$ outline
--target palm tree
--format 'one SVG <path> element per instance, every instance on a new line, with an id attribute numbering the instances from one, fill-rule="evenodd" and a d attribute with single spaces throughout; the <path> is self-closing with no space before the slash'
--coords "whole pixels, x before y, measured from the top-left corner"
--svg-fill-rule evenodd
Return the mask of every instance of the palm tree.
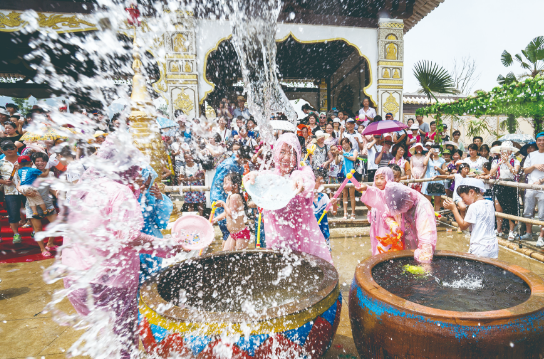
<path id="1" fill-rule="evenodd" d="M 423 93 L 427 96 L 430 103 L 433 97 L 438 104 L 438 100 L 434 94 L 435 93 L 458 94 L 459 90 L 455 88 L 453 77 L 442 67 L 430 61 L 422 60 L 415 64 L 413 72 L 421 87 L 421 88 L 418 92 Z M 442 120 L 439 113 L 436 118 L 437 133 L 441 133 L 443 131 Z M 436 136 L 435 141 L 440 144 L 441 140 L 441 136 Z"/>
<path id="2" fill-rule="evenodd" d="M 520 54 L 512 56 L 508 51 L 504 50 L 501 56 L 501 62 L 505 67 L 509 67 L 513 65 L 515 59 L 526 72 L 516 77 L 516 75 L 512 72 L 508 73 L 505 77 L 501 75 L 498 76 L 497 80 L 500 85 L 510 84 L 521 80 L 530 77 L 534 78 L 539 75 L 544 75 L 544 36 L 540 36 L 533 39 Z M 506 126 L 511 134 L 516 131 L 518 124 L 513 115 L 507 115 Z M 535 116 L 534 118 L 535 134 L 540 132 L 542 128 L 542 116 Z"/>
<path id="3" fill-rule="evenodd" d="M 455 88 L 452 76 L 442 67 L 430 61 L 422 60 L 415 64 L 413 72 L 421 87 L 421 89 L 417 92 L 424 93 L 430 101 L 434 98 L 438 102 L 438 101 L 434 94 L 436 93 L 456 94 L 460 92 Z"/>
<path id="4" fill-rule="evenodd" d="M 540 36 L 535 38 L 528 44 L 524 50 L 521 50 L 521 54 L 517 54 L 513 57 L 508 51 L 504 50 L 501 56 L 501 62 L 506 67 L 510 67 L 514 62 L 514 58 L 526 72 L 520 75 L 516 78 L 512 72 L 508 74 L 506 78 L 499 74 L 498 80 L 500 84 L 502 79 L 507 80 L 509 77 L 510 83 L 512 78 L 518 81 L 528 77 L 534 78 L 539 74 L 544 74 L 544 36 Z"/>

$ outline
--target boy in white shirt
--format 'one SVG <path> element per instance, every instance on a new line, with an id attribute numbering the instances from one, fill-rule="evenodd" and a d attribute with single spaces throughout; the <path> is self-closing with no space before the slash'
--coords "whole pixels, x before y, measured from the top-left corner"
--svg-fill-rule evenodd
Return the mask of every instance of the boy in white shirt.
<path id="1" fill-rule="evenodd" d="M 463 201 L 469 206 L 464 219 L 460 215 L 454 202 L 448 198 L 444 203 L 444 207 L 451 210 L 460 229 L 465 230 L 470 227 L 471 229 L 471 235 L 469 253 L 482 257 L 494 258 L 498 258 L 498 240 L 494 232 L 495 218 L 495 209 L 492 201 L 485 200 L 483 196 L 485 189 L 483 181 L 475 178 L 464 178 L 457 188 L 457 192 Z"/>

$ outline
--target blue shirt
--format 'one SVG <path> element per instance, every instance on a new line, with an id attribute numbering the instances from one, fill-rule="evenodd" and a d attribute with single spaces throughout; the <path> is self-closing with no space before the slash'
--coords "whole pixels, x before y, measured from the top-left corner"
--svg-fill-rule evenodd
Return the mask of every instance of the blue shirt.
<path id="1" fill-rule="evenodd" d="M 322 193 L 318 193 L 317 202 L 313 200 L 313 209 L 316 220 L 320 221 L 319 220 L 330 200 L 326 195 Z M 330 237 L 328 221 L 327 214 L 325 215 L 319 224 L 319 227 L 326 240 Z"/>
<path id="2" fill-rule="evenodd" d="M 352 169 L 354 169 L 355 161 L 349 160 L 346 156 L 352 157 L 354 155 L 354 151 L 353 148 L 350 152 L 343 151 L 344 158 L 344 164 L 342 169 L 344 176 L 348 176 L 346 175 L 351 172 Z"/>
<path id="3" fill-rule="evenodd" d="M 42 171 L 38 170 L 38 169 L 30 167 L 23 167 L 18 170 L 18 175 L 20 179 L 21 183 L 21 185 L 32 185 L 37 178 L 38 176 L 42 174 Z"/>
<path id="4" fill-rule="evenodd" d="M 225 176 L 231 172 L 237 172 L 241 175 L 243 175 L 244 170 L 243 166 L 239 165 L 236 158 L 236 155 L 232 155 L 231 157 L 220 163 L 216 170 L 215 175 L 213 179 L 210 191 L 210 198 L 211 202 L 219 200 L 226 201 L 227 195 L 223 188 L 223 183 Z M 223 213 L 224 208 L 220 207 L 216 209 L 216 215 Z"/>

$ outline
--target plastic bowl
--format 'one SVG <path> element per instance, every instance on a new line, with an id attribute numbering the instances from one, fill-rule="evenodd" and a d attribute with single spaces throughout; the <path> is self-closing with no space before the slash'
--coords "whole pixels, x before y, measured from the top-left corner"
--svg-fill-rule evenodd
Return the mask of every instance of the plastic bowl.
<path id="1" fill-rule="evenodd" d="M 245 183 L 246 190 L 251 197 L 251 198 L 258 206 L 267 210 L 277 210 L 285 207 L 296 194 L 294 188 L 294 182 L 288 178 L 277 175 L 269 172 L 265 172 L 257 176 L 253 185 Z"/>
<path id="2" fill-rule="evenodd" d="M 172 227 L 172 236 L 180 238 L 184 250 L 200 250 L 210 245 L 214 237 L 214 230 L 212 225 L 206 218 L 196 215 L 189 214 L 183 216 L 176 220 Z M 198 234 L 198 238 L 194 237 Z"/>

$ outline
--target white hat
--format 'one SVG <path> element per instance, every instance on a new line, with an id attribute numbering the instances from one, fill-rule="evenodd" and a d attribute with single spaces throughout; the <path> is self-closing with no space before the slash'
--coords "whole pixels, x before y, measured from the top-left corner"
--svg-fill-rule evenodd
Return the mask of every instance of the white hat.
<path id="1" fill-rule="evenodd" d="M 326 138 L 330 135 L 329 134 L 324 132 L 325 131 L 319 130 L 315 132 L 316 139 L 318 139 L 322 137 Z"/>
<path id="2" fill-rule="evenodd" d="M 519 150 L 515 147 L 514 147 L 512 142 L 510 141 L 504 141 L 500 146 L 496 146 L 491 148 L 490 153 L 499 153 L 503 151 L 509 151 L 516 152 Z"/>
<path id="3" fill-rule="evenodd" d="M 422 144 L 418 142 L 419 143 L 416 143 L 410 147 L 409 152 L 413 155 L 415 154 L 416 148 L 417 147 L 421 147 L 423 151 L 424 148 Z"/>
<path id="4" fill-rule="evenodd" d="M 487 190 L 486 189 L 482 180 L 474 178 L 467 178 L 469 177 L 462 179 L 459 184 L 459 186 L 470 186 L 474 187 L 479 188 L 481 193 L 483 193 Z"/>
<path id="5" fill-rule="evenodd" d="M 434 145 L 434 142 L 430 141 L 429 141 L 425 143 L 425 146 L 430 146 Z"/>
<path id="6" fill-rule="evenodd" d="M 458 160 L 455 164 L 456 166 L 462 164 L 463 163 L 467 163 L 463 160 Z"/>
<path id="7" fill-rule="evenodd" d="M 337 117 L 336 116 L 333 120 L 334 123 L 341 123 L 341 120 Z"/>
<path id="8" fill-rule="evenodd" d="M 8 111 L 2 108 L 0 108 L 0 114 L 4 115 L 9 116 L 9 113 L 7 112 Z"/>
<path id="9" fill-rule="evenodd" d="M 458 148 L 458 144 L 452 141 L 446 141 L 445 143 L 444 141 L 444 146 L 449 145 L 451 145 L 455 147 L 456 148 Z"/>
<path id="10" fill-rule="evenodd" d="M 107 136 L 108 134 L 100 130 L 97 131 L 96 130 L 93 136 L 93 137 L 97 138 L 95 137 L 103 136 Z"/>
<path id="11" fill-rule="evenodd" d="M 418 124 L 416 124 L 414 123 L 410 128 L 410 130 L 419 130 L 419 128 Z"/>
<path id="12" fill-rule="evenodd" d="M 387 137 L 391 137 L 392 140 L 392 136 L 393 137 L 391 133 L 384 133 L 383 136 L 384 141 Z"/>

